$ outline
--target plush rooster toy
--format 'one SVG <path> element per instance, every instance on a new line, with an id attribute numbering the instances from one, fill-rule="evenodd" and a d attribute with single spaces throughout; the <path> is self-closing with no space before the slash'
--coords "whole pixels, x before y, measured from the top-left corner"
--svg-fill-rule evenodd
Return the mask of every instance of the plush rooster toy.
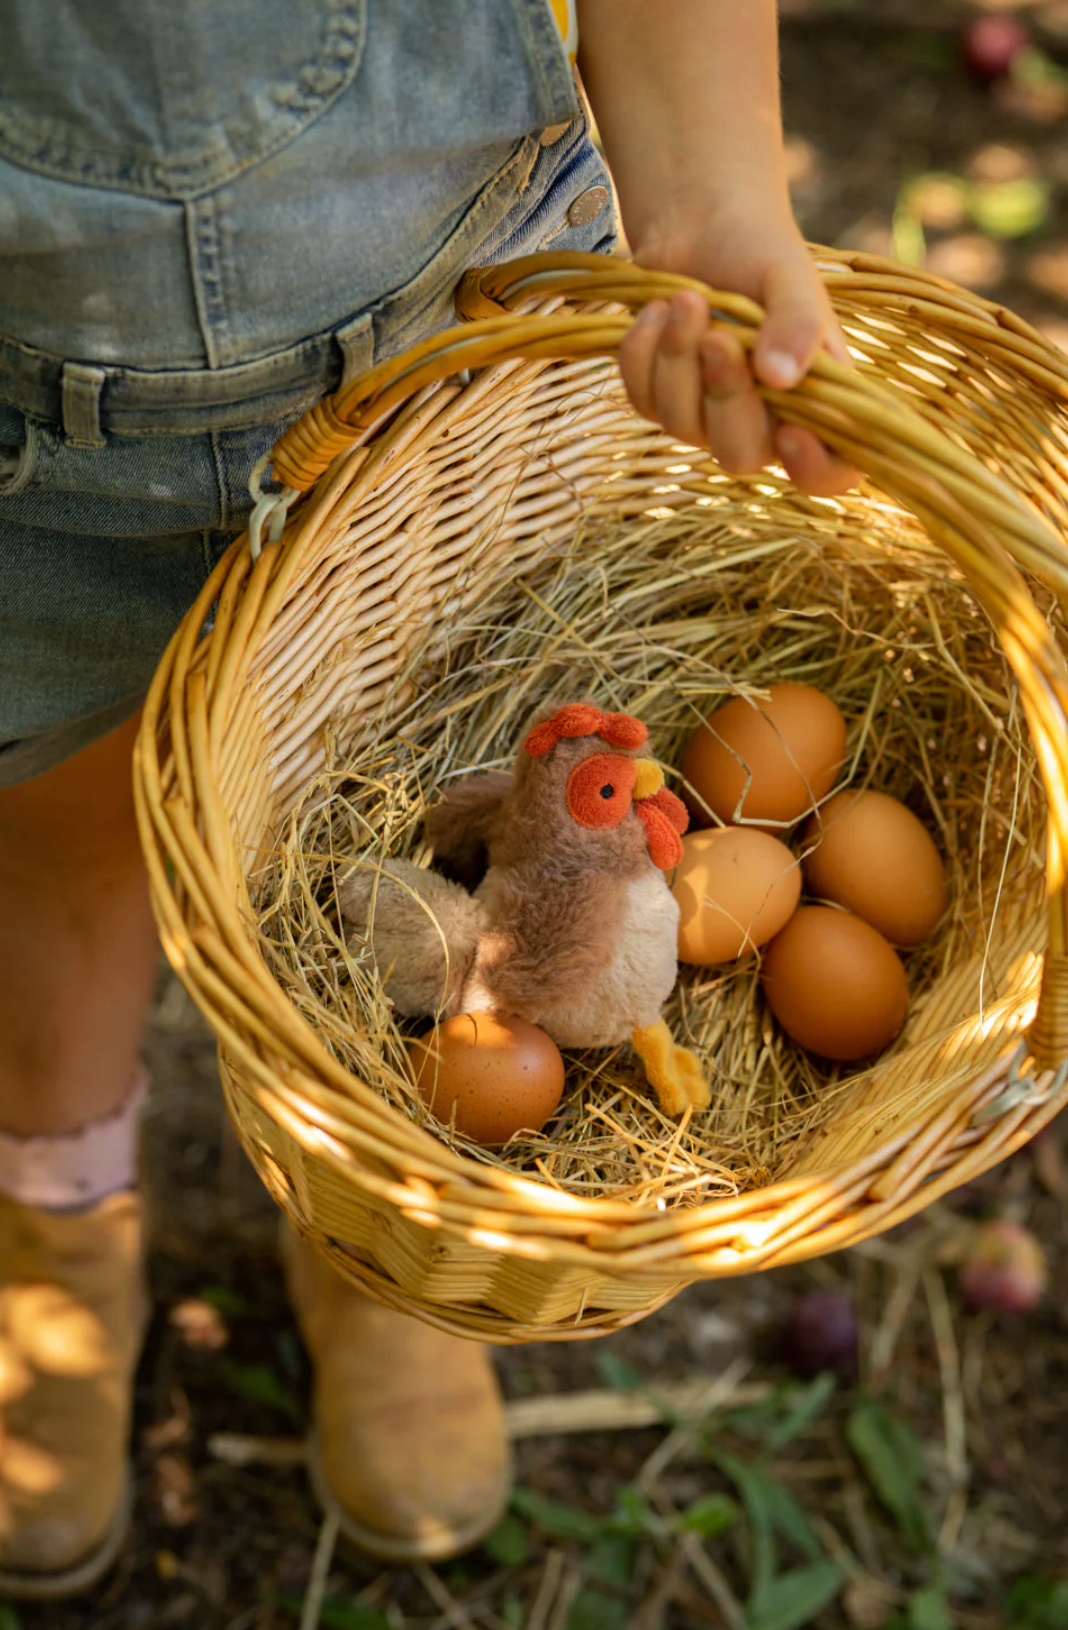
<path id="1" fill-rule="evenodd" d="M 660 1012 L 676 981 L 678 908 L 663 874 L 679 862 L 688 815 L 681 801 L 665 788 L 658 764 L 637 755 L 648 734 L 639 719 L 573 702 L 536 724 L 525 737 L 514 772 L 475 776 L 451 788 L 427 816 L 427 834 L 436 859 L 453 874 L 451 879 L 398 860 L 352 873 L 340 891 L 343 916 L 371 947 L 394 1007 L 409 1016 L 494 1010 L 539 1025 L 563 1048 L 633 1045 L 667 1115 L 709 1104 L 709 1088 L 697 1058 L 673 1038 Z M 476 882 L 473 893 L 453 878 Z"/>

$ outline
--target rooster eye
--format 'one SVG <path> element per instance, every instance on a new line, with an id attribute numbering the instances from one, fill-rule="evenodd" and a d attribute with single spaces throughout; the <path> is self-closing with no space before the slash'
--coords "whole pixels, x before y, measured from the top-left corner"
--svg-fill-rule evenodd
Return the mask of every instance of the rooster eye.
<path id="1" fill-rule="evenodd" d="M 585 828 L 597 830 L 610 829 L 620 825 L 631 808 L 637 772 L 633 761 L 615 754 L 601 753 L 592 755 L 575 766 L 568 777 L 566 790 L 567 808 L 576 822 Z"/>

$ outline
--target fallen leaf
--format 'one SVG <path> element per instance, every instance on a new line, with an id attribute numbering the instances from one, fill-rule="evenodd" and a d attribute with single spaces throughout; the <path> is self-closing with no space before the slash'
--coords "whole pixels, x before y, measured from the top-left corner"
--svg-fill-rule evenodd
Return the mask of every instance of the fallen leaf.
<path id="1" fill-rule="evenodd" d="M 1012 180 L 976 183 L 968 192 L 968 208 L 974 223 L 984 232 L 997 239 L 1012 240 L 1026 236 L 1040 229 L 1049 218 L 1050 194 L 1047 183 L 1036 177 L 1020 177 Z"/>
<path id="2" fill-rule="evenodd" d="M 169 1526 L 182 1527 L 195 1520 L 199 1511 L 194 1474 L 187 1457 L 176 1454 L 163 1454 L 158 1457 L 153 1468 L 154 1493 L 164 1520 Z"/>
<path id="3" fill-rule="evenodd" d="M 170 1311 L 169 1322 L 180 1332 L 187 1346 L 217 1352 L 228 1344 L 230 1333 L 226 1320 L 218 1308 L 205 1299 L 189 1298 L 176 1304 Z"/>
<path id="4" fill-rule="evenodd" d="M 864 1579 L 851 1579 L 847 1584 L 842 1596 L 842 1608 L 853 1630 L 883 1630 L 890 1616 L 891 1609 L 884 1596 Z"/>

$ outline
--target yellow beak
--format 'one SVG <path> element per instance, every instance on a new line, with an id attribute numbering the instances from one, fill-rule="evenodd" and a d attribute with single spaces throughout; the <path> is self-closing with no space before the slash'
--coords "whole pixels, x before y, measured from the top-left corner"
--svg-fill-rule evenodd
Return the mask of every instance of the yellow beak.
<path id="1" fill-rule="evenodd" d="M 651 796 L 661 789 L 664 783 L 664 777 L 660 766 L 654 760 L 639 759 L 634 762 L 637 774 L 633 796 L 635 800 L 640 800 Z"/>

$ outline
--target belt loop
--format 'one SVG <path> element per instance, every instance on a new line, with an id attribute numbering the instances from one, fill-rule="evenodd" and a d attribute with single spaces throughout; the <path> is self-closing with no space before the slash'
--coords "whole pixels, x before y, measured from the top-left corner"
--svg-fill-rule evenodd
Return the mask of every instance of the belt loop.
<path id="1" fill-rule="evenodd" d="M 333 332 L 342 354 L 342 370 L 341 385 L 345 386 L 372 367 L 374 347 L 373 319 L 370 313 L 363 313 Z"/>
<path id="2" fill-rule="evenodd" d="M 74 445 L 88 447 L 103 447 L 107 443 L 101 431 L 100 414 L 100 397 L 106 374 L 104 369 L 78 363 L 65 362 L 62 369 L 62 422 L 66 439 Z"/>

